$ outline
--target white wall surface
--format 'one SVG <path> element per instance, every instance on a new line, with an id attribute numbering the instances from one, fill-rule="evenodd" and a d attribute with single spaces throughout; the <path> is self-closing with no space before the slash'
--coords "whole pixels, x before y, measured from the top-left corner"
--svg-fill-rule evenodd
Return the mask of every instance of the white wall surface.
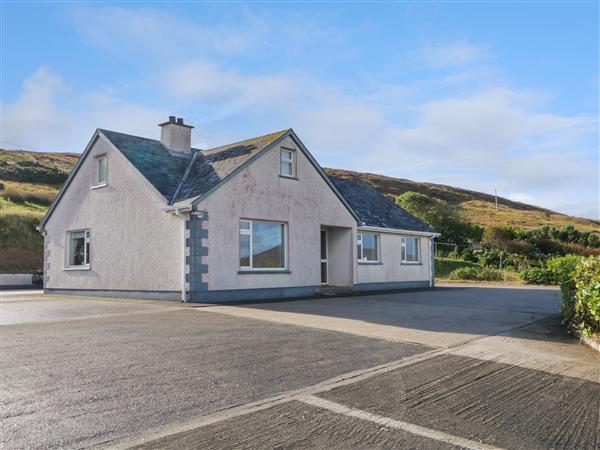
<path id="1" fill-rule="evenodd" d="M 115 150 L 101 137 L 96 142 L 46 225 L 47 273 L 49 277 L 46 287 L 58 289 L 144 290 L 181 291 L 182 279 L 181 275 L 183 244 L 183 220 L 161 210 L 166 204 L 162 197 L 119 151 Z M 65 247 L 66 233 L 69 230 L 89 228 L 91 233 L 90 252 L 90 270 L 65 270 L 66 251 Z M 108 156 L 108 186 L 96 189 L 90 189 L 95 180 L 95 156 L 104 153 Z"/>
<path id="2" fill-rule="evenodd" d="M 0 286 L 9 286 L 28 285 L 32 285 L 32 272 L 27 274 L 0 274 Z"/>
<path id="3" fill-rule="evenodd" d="M 354 278 L 354 268 L 356 264 L 354 252 L 355 244 L 354 246 L 355 238 L 352 229 L 330 228 L 327 235 L 328 243 L 328 284 L 332 286 L 352 286 Z M 348 245 L 350 241 L 352 245 Z"/>
<path id="4" fill-rule="evenodd" d="M 401 238 L 410 236 L 408 234 L 404 235 L 387 233 L 380 233 L 380 240 L 381 264 L 358 264 L 358 275 L 356 283 L 392 282 L 409 281 L 430 281 L 430 243 L 431 239 L 427 237 L 420 237 L 420 264 L 401 264 Z"/>
<path id="5" fill-rule="evenodd" d="M 203 275 L 209 290 L 310 286 L 320 285 L 320 226 L 334 226 L 345 227 L 352 230 L 348 235 L 347 244 L 353 261 L 355 257 L 355 237 L 356 221 L 292 140 L 288 138 L 280 144 L 285 147 L 297 149 L 297 180 L 280 177 L 280 146 L 275 147 L 264 154 L 198 204 L 198 209 L 208 211 L 208 237 L 206 241 L 208 248 L 208 256 L 204 257 L 208 267 L 208 274 Z M 280 221 L 287 222 L 289 231 L 288 246 L 289 274 L 239 274 L 239 222 L 240 218 Z M 354 278 L 352 265 L 347 262 L 348 279 Z"/>

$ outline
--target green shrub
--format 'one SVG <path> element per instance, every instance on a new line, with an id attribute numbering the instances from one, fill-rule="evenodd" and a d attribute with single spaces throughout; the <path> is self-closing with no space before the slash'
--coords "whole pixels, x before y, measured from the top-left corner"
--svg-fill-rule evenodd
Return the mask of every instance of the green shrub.
<path id="1" fill-rule="evenodd" d="M 580 258 L 570 280 L 561 285 L 561 289 L 563 293 L 563 301 L 561 309 L 563 317 L 567 321 L 573 326 L 579 329 L 586 334 L 591 334 L 600 333 L 600 256 L 593 256 L 586 258 Z"/>
<path id="2" fill-rule="evenodd" d="M 15 203 L 33 203 L 38 205 L 49 206 L 56 195 L 55 192 L 32 192 L 11 188 L 7 188 L 2 191 L 2 197 L 3 197 Z"/>
<path id="3" fill-rule="evenodd" d="M 424 222 L 440 233 L 439 242 L 453 243 L 459 245 L 466 245 L 473 241 L 480 241 L 484 229 L 480 226 L 467 220 L 462 214 L 458 207 L 443 200 L 429 196 L 425 194 L 410 191 L 402 194 L 395 199 L 398 205 Z"/>
<path id="4" fill-rule="evenodd" d="M 504 280 L 504 275 L 502 271 L 488 268 L 480 267 L 464 267 L 453 270 L 449 275 L 448 278 L 452 280 L 465 280 L 488 281 L 500 281 Z"/>
<path id="5" fill-rule="evenodd" d="M 523 270 L 519 273 L 520 278 L 524 281 L 530 284 L 555 285 L 561 285 L 568 282 L 572 279 L 572 275 L 580 258 L 582 258 L 576 255 L 568 255 L 568 256 L 552 258 L 547 261 L 545 268 L 531 268 Z"/>
<path id="6" fill-rule="evenodd" d="M 36 217 L 7 214 L 2 214 L 0 217 L 0 248 L 16 248 L 39 249 L 41 255 L 43 244 L 43 238 L 36 228 L 39 225 L 40 219 Z"/>
<path id="7" fill-rule="evenodd" d="M 556 284 L 555 274 L 550 270 L 546 268 L 531 268 L 523 270 L 519 274 L 520 278 L 525 282 L 530 284 L 547 285 L 551 285 Z"/>
<path id="8" fill-rule="evenodd" d="M 568 282 L 572 279 L 578 263 L 581 257 L 576 255 L 569 255 L 562 257 L 556 257 L 547 261 L 547 267 L 553 274 L 555 283 L 561 285 Z"/>
<path id="9" fill-rule="evenodd" d="M 459 268 L 466 267 L 479 267 L 477 264 L 470 262 L 457 259 L 445 258 L 435 257 L 435 273 L 436 277 L 443 278 L 447 278 L 450 273 L 455 270 Z"/>

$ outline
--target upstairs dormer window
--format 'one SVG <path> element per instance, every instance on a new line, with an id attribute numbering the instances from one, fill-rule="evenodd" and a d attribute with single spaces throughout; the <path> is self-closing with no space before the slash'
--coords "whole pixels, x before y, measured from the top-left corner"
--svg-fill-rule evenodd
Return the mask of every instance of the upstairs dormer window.
<path id="1" fill-rule="evenodd" d="M 96 158 L 96 168 L 95 187 L 101 187 L 107 185 L 107 159 L 106 155 L 101 155 Z"/>
<path id="2" fill-rule="evenodd" d="M 296 178 L 296 152 L 293 150 L 282 148 L 280 156 L 281 168 L 280 175 L 284 177 L 292 178 Z"/>

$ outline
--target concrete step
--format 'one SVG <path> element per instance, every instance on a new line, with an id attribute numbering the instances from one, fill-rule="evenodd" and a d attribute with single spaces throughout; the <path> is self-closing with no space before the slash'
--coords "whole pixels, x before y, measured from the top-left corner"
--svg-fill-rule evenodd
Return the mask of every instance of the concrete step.
<path id="1" fill-rule="evenodd" d="M 322 286 L 320 291 L 321 295 L 329 297 L 338 296 L 348 295 L 352 293 L 352 288 L 343 286 Z"/>

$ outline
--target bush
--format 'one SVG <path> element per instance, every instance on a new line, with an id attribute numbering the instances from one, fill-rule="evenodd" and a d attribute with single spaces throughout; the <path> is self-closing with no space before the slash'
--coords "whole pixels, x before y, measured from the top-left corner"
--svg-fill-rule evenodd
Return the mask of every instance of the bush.
<path id="1" fill-rule="evenodd" d="M 563 303 L 561 309 L 563 317 L 567 321 L 573 326 L 586 334 L 595 334 L 600 333 L 600 257 L 596 256 L 585 258 L 580 258 L 570 280 L 564 283 L 561 287 L 563 294 Z"/>
<path id="2" fill-rule="evenodd" d="M 443 278 L 447 278 L 450 273 L 459 268 L 468 267 L 479 267 L 477 264 L 470 262 L 457 259 L 443 258 L 435 257 L 435 273 L 436 277 Z"/>
<path id="3" fill-rule="evenodd" d="M 466 280 L 489 281 L 504 281 L 504 276 L 503 271 L 480 267 L 463 267 L 454 270 L 449 274 L 448 278 L 452 280 Z"/>
<path id="4" fill-rule="evenodd" d="M 570 281 L 572 278 L 581 257 L 576 255 L 568 255 L 563 257 L 558 257 L 548 260 L 547 267 L 553 274 L 555 283 L 561 285 Z"/>
<path id="5" fill-rule="evenodd" d="M 409 191 L 404 193 L 396 198 L 396 203 L 401 207 L 427 224 L 440 233 L 439 242 L 453 243 L 461 246 L 469 244 L 472 241 L 479 241 L 483 233 L 483 228 L 476 224 L 470 222 L 463 217 L 458 207 L 447 202 L 424 194 Z"/>
<path id="6" fill-rule="evenodd" d="M 61 184 L 68 178 L 68 173 L 58 168 L 46 166 L 39 162 L 28 160 L 22 160 L 11 163 L 0 159 L 0 170 L 4 179 L 9 180 L 36 183 L 57 184 Z"/>
<path id="7" fill-rule="evenodd" d="M 531 284 L 546 285 L 550 285 L 557 284 L 555 278 L 555 274 L 550 270 L 546 268 L 532 268 L 523 270 L 519 274 L 520 278 L 525 282 Z"/>
<path id="8" fill-rule="evenodd" d="M 32 203 L 45 206 L 49 206 L 54 198 L 56 194 L 53 192 L 33 192 L 11 188 L 7 188 L 2 191 L 2 197 L 6 198 L 11 201 L 15 203 Z"/>
<path id="9" fill-rule="evenodd" d="M 0 216 L 0 248 L 16 248 L 39 249 L 41 255 L 43 244 L 43 238 L 36 228 L 39 224 L 40 220 L 38 217 L 4 214 Z"/>
<path id="10" fill-rule="evenodd" d="M 572 279 L 572 275 L 575 270 L 577 264 L 581 257 L 574 255 L 569 255 L 567 256 L 553 258 L 547 261 L 545 268 L 530 268 L 521 271 L 519 275 L 522 280 L 531 284 L 556 285 L 562 285 Z"/>

